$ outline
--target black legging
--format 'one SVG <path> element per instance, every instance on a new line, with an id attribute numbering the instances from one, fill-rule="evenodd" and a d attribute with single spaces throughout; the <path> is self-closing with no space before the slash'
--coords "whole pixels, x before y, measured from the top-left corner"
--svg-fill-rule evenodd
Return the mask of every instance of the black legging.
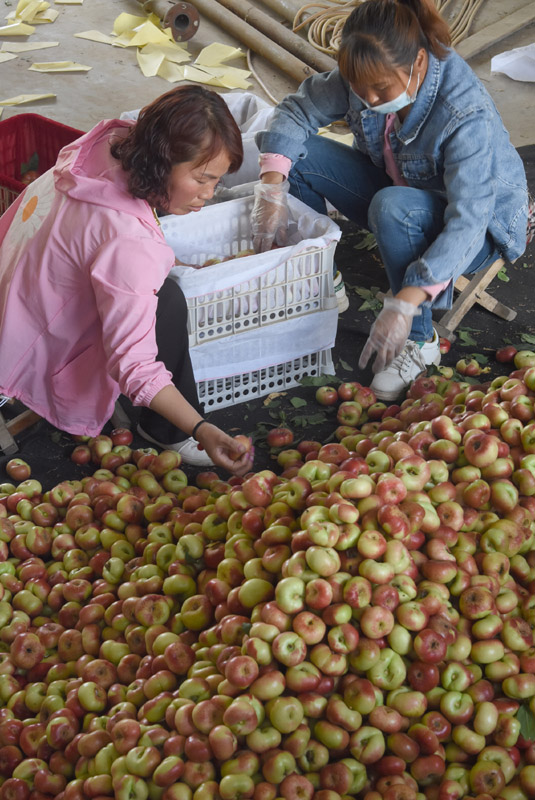
<path id="1" fill-rule="evenodd" d="M 202 413 L 198 398 L 189 352 L 187 323 L 188 311 L 183 292 L 174 280 L 167 278 L 158 293 L 158 302 L 156 316 L 156 339 L 158 347 L 158 360 L 162 362 L 171 373 L 174 385 L 195 409 Z M 139 423 L 142 429 L 158 441 L 167 444 L 175 443 L 187 439 L 187 434 L 173 425 L 160 415 L 148 408 L 143 408 L 140 415 Z"/>

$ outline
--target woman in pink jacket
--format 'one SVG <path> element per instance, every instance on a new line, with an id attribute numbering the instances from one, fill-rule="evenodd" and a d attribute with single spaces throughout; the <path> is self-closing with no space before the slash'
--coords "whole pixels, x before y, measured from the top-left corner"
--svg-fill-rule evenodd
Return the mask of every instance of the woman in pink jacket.
<path id="1" fill-rule="evenodd" d="M 197 212 L 212 196 L 217 183 L 226 172 L 238 170 L 242 160 L 241 134 L 224 101 L 215 93 L 199 86 L 182 86 L 168 92 L 143 109 L 137 122 L 112 120 L 102 122 L 60 152 L 56 166 L 34 181 L 0 219 L 0 393 L 16 398 L 57 427 L 72 434 L 96 436 L 110 418 L 120 392 L 142 409 L 138 431 L 149 442 L 178 451 L 184 462 L 204 466 L 214 463 L 238 474 L 250 469 L 250 458 L 230 436 L 202 419 L 188 349 L 187 306 L 179 286 L 167 276 L 176 259 L 161 232 L 156 209 L 179 215 Z"/>

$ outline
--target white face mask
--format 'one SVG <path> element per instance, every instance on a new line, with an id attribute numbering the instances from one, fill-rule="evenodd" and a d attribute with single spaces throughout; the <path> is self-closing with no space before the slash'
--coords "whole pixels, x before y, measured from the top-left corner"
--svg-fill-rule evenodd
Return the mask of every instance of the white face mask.
<path id="1" fill-rule="evenodd" d="M 357 95 L 359 98 L 367 108 L 382 114 L 395 113 L 410 104 L 414 103 L 418 92 L 420 76 L 418 72 L 417 81 L 417 85 L 413 96 L 409 95 L 407 91 L 411 81 L 413 72 L 414 62 L 412 63 L 409 78 L 406 89 L 397 97 L 380 105 L 372 106 L 364 99 Z"/>

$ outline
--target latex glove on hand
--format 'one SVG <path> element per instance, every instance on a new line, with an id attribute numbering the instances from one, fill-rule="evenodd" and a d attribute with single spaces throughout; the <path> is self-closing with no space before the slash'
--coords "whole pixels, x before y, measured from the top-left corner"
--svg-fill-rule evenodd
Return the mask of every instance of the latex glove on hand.
<path id="1" fill-rule="evenodd" d="M 289 182 L 286 180 L 281 183 L 257 183 L 254 188 L 255 200 L 251 215 L 251 225 L 253 240 L 253 246 L 256 253 L 269 251 L 274 243 L 281 246 L 286 245 L 289 214 L 288 209 L 288 200 Z"/>
<path id="2" fill-rule="evenodd" d="M 230 436 L 214 425 L 207 423 L 199 427 L 197 434 L 197 440 L 215 464 L 236 475 L 244 475 L 252 469 L 254 454 L 254 447 L 247 451 L 244 445 L 237 442 Z"/>
<path id="3" fill-rule="evenodd" d="M 358 364 L 360 368 L 364 368 L 373 354 L 377 354 L 372 367 L 374 373 L 382 372 L 401 352 L 406 343 L 412 324 L 413 317 L 421 313 L 420 307 L 406 301 L 387 296 L 384 300 L 383 308 L 372 326 L 370 334 L 361 354 Z"/>

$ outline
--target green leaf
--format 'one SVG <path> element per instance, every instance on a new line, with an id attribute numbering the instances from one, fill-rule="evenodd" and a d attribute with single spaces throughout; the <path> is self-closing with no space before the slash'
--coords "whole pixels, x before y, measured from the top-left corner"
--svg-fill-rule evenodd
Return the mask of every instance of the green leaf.
<path id="1" fill-rule="evenodd" d="M 535 715 L 530 710 L 527 704 L 522 704 L 519 709 L 516 716 L 520 724 L 520 735 L 530 741 L 535 741 Z"/>
<path id="2" fill-rule="evenodd" d="M 305 418 L 307 425 L 317 425 L 325 422 L 326 418 L 324 412 L 320 412 L 313 414 L 309 415 Z"/>
<path id="3" fill-rule="evenodd" d="M 522 265 L 522 266 L 525 270 L 526 269 L 530 268 L 532 266 L 525 262 Z"/>
<path id="4" fill-rule="evenodd" d="M 357 250 L 361 250 L 365 249 L 369 251 L 377 247 L 377 243 L 375 237 L 373 233 L 369 232 L 362 231 L 364 237 L 356 244 L 352 247 Z"/>
<path id="5" fill-rule="evenodd" d="M 520 337 L 522 341 L 531 344 L 535 344 L 535 335 L 527 333 L 521 333 Z"/>
<path id="6" fill-rule="evenodd" d="M 53 431 L 50 435 L 50 439 L 51 439 L 53 443 L 58 444 L 61 440 L 63 435 L 61 431 L 57 430 L 58 431 Z"/>
<path id="7" fill-rule="evenodd" d="M 339 363 L 342 368 L 346 371 L 351 372 L 353 372 L 353 367 L 346 362 L 342 359 L 340 359 Z"/>
<path id="8" fill-rule="evenodd" d="M 473 353 L 472 356 L 479 364 L 485 365 L 488 363 L 489 359 L 485 355 L 478 353 Z"/>
<path id="9" fill-rule="evenodd" d="M 371 287 L 371 289 L 357 286 L 354 290 L 364 301 L 358 309 L 360 311 L 371 310 L 375 314 L 382 309 L 382 303 L 376 296 L 380 290 L 379 287 Z"/>
<path id="10" fill-rule="evenodd" d="M 510 279 L 506 272 L 506 268 L 504 266 L 502 269 L 498 271 L 497 276 L 497 278 L 504 282 L 508 282 L 511 280 Z"/>
<path id="11" fill-rule="evenodd" d="M 340 381 L 335 375 L 327 375 L 311 376 L 306 376 L 302 378 L 299 382 L 300 385 L 305 386 L 313 386 L 318 387 L 328 385 L 336 385 L 340 383 Z"/>
<path id="12" fill-rule="evenodd" d="M 307 405 L 307 401 L 305 399 L 298 397 L 292 397 L 290 401 L 291 405 L 295 408 L 300 408 Z"/>
<path id="13" fill-rule="evenodd" d="M 469 332 L 465 329 L 466 330 L 459 330 L 458 333 L 459 337 L 461 340 L 461 346 L 475 346 L 477 343 L 475 339 L 471 336 Z"/>

